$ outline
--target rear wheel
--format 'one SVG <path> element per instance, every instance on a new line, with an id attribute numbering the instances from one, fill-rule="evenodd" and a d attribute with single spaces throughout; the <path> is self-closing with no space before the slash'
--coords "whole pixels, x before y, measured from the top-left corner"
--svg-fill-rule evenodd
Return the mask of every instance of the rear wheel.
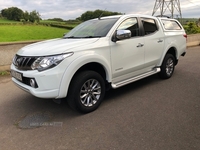
<path id="1" fill-rule="evenodd" d="M 72 108 L 77 110 L 83 113 L 88 113 L 93 111 L 98 108 L 102 101 L 104 97 L 105 93 L 105 83 L 103 78 L 97 72 L 91 71 L 85 71 L 77 74 L 73 79 L 70 85 L 69 91 L 68 102 L 68 103 Z"/>
<path id="2" fill-rule="evenodd" d="M 166 55 L 163 61 L 161 68 L 161 72 L 159 74 L 160 77 L 164 79 L 166 79 L 170 78 L 173 74 L 175 67 L 175 59 L 173 55 L 171 54 L 166 54 Z"/>

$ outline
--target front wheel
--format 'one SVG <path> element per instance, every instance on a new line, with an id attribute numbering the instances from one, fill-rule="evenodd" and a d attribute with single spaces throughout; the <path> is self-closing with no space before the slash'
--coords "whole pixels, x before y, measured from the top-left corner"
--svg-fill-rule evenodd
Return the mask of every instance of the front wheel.
<path id="1" fill-rule="evenodd" d="M 105 83 L 103 78 L 97 72 L 91 71 L 85 71 L 77 74 L 73 79 L 70 85 L 68 100 L 68 103 L 72 108 L 77 110 L 83 113 L 88 113 L 93 111 L 98 108 L 102 101 L 104 97 L 105 93 Z"/>
<path id="2" fill-rule="evenodd" d="M 166 54 L 166 55 L 163 61 L 161 68 L 161 72 L 159 74 L 160 77 L 164 79 L 166 79 L 170 78 L 173 74 L 175 67 L 175 59 L 173 55 L 171 54 Z"/>

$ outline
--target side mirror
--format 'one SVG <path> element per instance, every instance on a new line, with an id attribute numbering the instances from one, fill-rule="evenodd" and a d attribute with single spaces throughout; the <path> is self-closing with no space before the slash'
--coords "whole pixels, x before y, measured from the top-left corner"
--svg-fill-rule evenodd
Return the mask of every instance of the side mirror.
<path id="1" fill-rule="evenodd" d="M 127 39 L 131 38 L 131 31 L 129 30 L 117 30 L 116 32 L 116 36 L 117 40 L 120 40 Z"/>

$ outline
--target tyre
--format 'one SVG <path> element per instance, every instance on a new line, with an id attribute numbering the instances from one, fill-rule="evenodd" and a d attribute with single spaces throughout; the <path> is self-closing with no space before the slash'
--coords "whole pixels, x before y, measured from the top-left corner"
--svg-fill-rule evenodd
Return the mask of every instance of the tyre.
<path id="1" fill-rule="evenodd" d="M 171 54 L 166 54 L 166 55 L 161 66 L 161 73 L 160 71 L 159 75 L 162 79 L 166 79 L 170 78 L 173 74 L 175 67 L 175 59 L 173 55 Z"/>
<path id="2" fill-rule="evenodd" d="M 97 72 L 91 71 L 86 71 L 78 73 L 74 78 L 73 78 L 69 88 L 69 93 L 67 99 L 68 103 L 70 107 L 83 113 L 88 113 L 93 111 L 97 109 L 101 103 L 104 97 L 105 93 L 105 83 L 103 78 Z"/>

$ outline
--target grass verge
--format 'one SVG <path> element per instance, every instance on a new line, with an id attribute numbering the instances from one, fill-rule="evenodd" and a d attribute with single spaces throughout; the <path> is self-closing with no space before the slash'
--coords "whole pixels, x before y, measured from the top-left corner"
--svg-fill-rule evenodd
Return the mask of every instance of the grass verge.
<path id="1" fill-rule="evenodd" d="M 68 32 L 70 30 L 59 28 L 51 27 L 39 25 L 1 25 L 0 27 L 0 31 L 1 35 L 0 38 L 0 42 L 10 42 L 21 41 L 38 40 L 43 40 L 48 39 L 59 38 L 63 36 L 63 34 Z"/>
<path id="2" fill-rule="evenodd" d="M 10 75 L 10 71 L 0 71 L 0 76 L 3 76 Z"/>

